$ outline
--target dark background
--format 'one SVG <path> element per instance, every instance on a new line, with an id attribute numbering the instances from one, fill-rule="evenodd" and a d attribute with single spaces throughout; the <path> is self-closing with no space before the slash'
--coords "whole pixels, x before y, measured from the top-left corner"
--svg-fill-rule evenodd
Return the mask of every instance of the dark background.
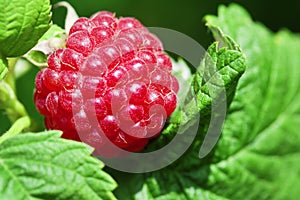
<path id="1" fill-rule="evenodd" d="M 162 27 L 172 29 L 183 33 L 197 40 L 203 47 L 207 48 L 212 41 L 211 35 L 207 30 L 202 20 L 205 15 L 210 14 L 217 14 L 218 5 L 223 4 L 227 5 L 233 2 L 240 4 L 248 10 L 255 21 L 259 21 L 274 31 L 278 31 L 279 29 L 284 27 L 296 32 L 300 32 L 300 1 L 291 0 L 279 1 L 245 0 L 230 1 L 222 0 L 146 0 L 68 0 L 74 6 L 79 16 L 89 17 L 94 13 L 101 10 L 107 10 L 116 13 L 117 16 L 132 16 L 138 18 L 145 26 Z M 39 69 L 34 67 L 25 75 L 17 80 L 17 94 L 20 100 L 25 106 L 31 117 L 42 126 L 42 116 L 38 114 L 33 103 L 34 78 Z M 66 13 L 66 8 L 57 8 L 52 10 L 53 14 L 53 23 L 57 24 L 63 27 Z M 10 126 L 8 119 L 3 115 L 3 111 L 0 110 L 0 135 L 7 130 Z M 60 1 L 58 0 L 51 0 L 52 5 Z"/>

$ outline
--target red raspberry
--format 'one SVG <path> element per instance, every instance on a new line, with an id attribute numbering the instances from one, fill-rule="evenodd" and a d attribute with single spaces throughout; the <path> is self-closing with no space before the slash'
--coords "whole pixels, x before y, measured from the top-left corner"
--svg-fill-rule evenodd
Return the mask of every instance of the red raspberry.
<path id="1" fill-rule="evenodd" d="M 114 156 L 116 152 L 113 146 L 115 145 L 125 150 L 135 152 L 141 151 L 146 146 L 150 139 L 158 136 L 167 117 L 169 117 L 176 107 L 177 99 L 176 94 L 179 88 L 177 80 L 171 73 L 172 65 L 169 57 L 163 53 L 163 47 L 158 38 L 152 34 L 137 20 L 133 18 L 122 18 L 118 19 L 111 13 L 106 11 L 97 13 L 90 18 L 81 18 L 76 21 L 70 30 L 69 36 L 66 43 L 66 48 L 56 50 L 48 58 L 48 67 L 40 71 L 36 78 L 36 87 L 34 99 L 38 111 L 45 116 L 45 124 L 47 129 L 58 129 L 63 131 L 63 137 L 88 143 L 95 148 L 95 153 L 106 156 Z"/>

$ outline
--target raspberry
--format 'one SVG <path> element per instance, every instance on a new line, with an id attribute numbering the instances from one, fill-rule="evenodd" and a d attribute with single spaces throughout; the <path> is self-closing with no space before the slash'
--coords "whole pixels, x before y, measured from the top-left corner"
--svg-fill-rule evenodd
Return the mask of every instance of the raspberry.
<path id="1" fill-rule="evenodd" d="M 142 150 L 148 144 L 149 140 L 158 136 L 163 128 L 165 121 L 176 108 L 177 99 L 176 94 L 179 88 L 177 80 L 171 73 L 172 67 L 170 59 L 163 51 L 162 45 L 158 38 L 152 34 L 136 19 L 127 17 L 117 19 L 113 13 L 103 11 L 95 14 L 90 18 L 79 18 L 71 28 L 66 44 L 66 48 L 58 49 L 48 57 L 48 67 L 42 70 L 37 74 L 34 101 L 38 110 L 45 118 L 45 125 L 47 129 L 58 129 L 63 131 L 64 138 L 82 141 L 94 147 L 96 154 L 108 157 L 117 155 L 114 145 L 126 151 L 137 152 Z"/>

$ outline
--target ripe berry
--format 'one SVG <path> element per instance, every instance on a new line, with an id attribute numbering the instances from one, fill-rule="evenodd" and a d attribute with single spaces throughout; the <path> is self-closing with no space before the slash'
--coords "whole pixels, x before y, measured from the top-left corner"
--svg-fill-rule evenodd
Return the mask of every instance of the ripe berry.
<path id="1" fill-rule="evenodd" d="M 34 96 L 34 101 L 39 112 L 45 116 L 45 125 L 47 129 L 58 129 L 63 131 L 63 137 L 84 142 L 94 147 L 96 155 L 109 157 L 118 155 L 116 146 L 124 150 L 135 152 L 141 151 L 146 146 L 150 139 L 158 136 L 164 125 L 165 121 L 176 108 L 177 100 L 176 94 L 179 88 L 177 80 L 171 73 L 172 65 L 170 59 L 163 51 L 162 45 L 158 38 L 152 34 L 137 20 L 133 18 L 116 18 L 114 14 L 106 11 L 97 13 L 90 18 L 79 18 L 71 28 L 66 44 L 66 48 L 58 49 L 48 57 L 48 67 L 39 72 L 36 78 L 36 88 Z"/>

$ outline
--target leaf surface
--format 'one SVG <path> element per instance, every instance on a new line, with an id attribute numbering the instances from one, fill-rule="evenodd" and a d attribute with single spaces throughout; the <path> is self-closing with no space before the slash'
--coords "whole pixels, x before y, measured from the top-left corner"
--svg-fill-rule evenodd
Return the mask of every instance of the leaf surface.
<path id="1" fill-rule="evenodd" d="M 0 146 L 0 199 L 85 199 L 90 200 L 99 199 L 116 199 L 111 191 L 116 187 L 115 181 L 106 173 L 102 171 L 103 163 L 89 155 L 93 150 L 82 143 L 66 140 L 60 138 L 61 132 L 57 131 L 49 131 L 38 133 L 27 133 L 7 138 Z"/>
<path id="2" fill-rule="evenodd" d="M 49 0 L 33 0 L 29 1 L 25 0 L 0 0 L 0 51 L 4 56 L 9 57 L 15 57 L 20 56 L 24 54 L 34 46 L 38 41 L 41 36 L 48 30 L 51 18 L 51 8 Z"/>

